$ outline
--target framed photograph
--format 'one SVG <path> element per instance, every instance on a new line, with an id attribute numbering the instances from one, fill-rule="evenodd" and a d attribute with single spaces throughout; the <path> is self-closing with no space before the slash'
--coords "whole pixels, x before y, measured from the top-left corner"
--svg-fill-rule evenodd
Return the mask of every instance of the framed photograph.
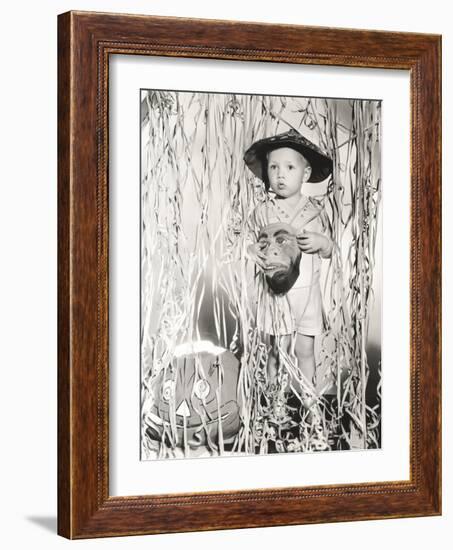
<path id="1" fill-rule="evenodd" d="M 432 35 L 76 12 L 59 15 L 59 197 L 59 404 L 58 531 L 67 539 L 431 515 L 441 514 L 440 240 L 441 236 L 440 37 Z"/>

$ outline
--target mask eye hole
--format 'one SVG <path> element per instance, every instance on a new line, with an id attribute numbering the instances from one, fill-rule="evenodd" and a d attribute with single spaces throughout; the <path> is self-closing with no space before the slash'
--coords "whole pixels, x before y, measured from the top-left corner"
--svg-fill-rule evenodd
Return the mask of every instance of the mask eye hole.
<path id="1" fill-rule="evenodd" d="M 172 399 L 173 399 L 175 392 L 175 382 L 172 380 L 166 380 L 164 384 L 162 390 L 162 397 L 164 401 L 168 402 Z"/>
<path id="2" fill-rule="evenodd" d="M 204 379 L 199 379 L 194 385 L 194 390 L 193 390 L 196 397 L 201 400 L 205 399 L 209 394 L 210 390 L 210 386 L 208 382 Z"/>

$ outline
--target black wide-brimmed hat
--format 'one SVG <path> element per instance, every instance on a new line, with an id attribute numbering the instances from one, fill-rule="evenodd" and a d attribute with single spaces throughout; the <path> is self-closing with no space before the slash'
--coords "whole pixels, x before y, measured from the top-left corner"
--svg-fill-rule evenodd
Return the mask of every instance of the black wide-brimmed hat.
<path id="1" fill-rule="evenodd" d="M 248 167 L 256 176 L 264 181 L 263 172 L 267 153 L 276 149 L 286 147 L 294 149 L 303 155 L 310 164 L 311 168 L 311 175 L 307 182 L 316 183 L 322 181 L 328 177 L 332 171 L 332 160 L 317 146 L 294 129 L 292 129 L 287 132 L 262 139 L 257 141 L 251 145 L 244 155 L 244 160 Z"/>

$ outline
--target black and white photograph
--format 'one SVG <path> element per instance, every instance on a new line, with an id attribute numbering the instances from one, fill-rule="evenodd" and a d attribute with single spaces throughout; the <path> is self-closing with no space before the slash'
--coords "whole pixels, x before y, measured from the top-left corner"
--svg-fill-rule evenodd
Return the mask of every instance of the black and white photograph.
<path id="1" fill-rule="evenodd" d="M 380 100 L 274 96 L 143 89 L 141 95 L 141 460 L 365 449 L 381 448 L 381 191 L 380 164 L 381 104 Z"/>

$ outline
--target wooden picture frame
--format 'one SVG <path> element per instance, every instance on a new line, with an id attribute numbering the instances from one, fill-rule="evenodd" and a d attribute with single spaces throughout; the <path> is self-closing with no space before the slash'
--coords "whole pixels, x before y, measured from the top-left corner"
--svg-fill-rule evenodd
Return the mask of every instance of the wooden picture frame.
<path id="1" fill-rule="evenodd" d="M 174 532 L 437 515 L 441 514 L 441 63 L 441 38 L 435 35 L 326 28 L 80 12 L 60 14 L 58 22 L 58 334 L 58 532 L 69 539 Z M 113 54 L 279 62 L 333 66 L 402 69 L 410 72 L 411 117 L 410 338 L 410 480 L 323 486 L 116 497 L 109 496 L 109 291 L 108 118 L 109 56 Z"/>

